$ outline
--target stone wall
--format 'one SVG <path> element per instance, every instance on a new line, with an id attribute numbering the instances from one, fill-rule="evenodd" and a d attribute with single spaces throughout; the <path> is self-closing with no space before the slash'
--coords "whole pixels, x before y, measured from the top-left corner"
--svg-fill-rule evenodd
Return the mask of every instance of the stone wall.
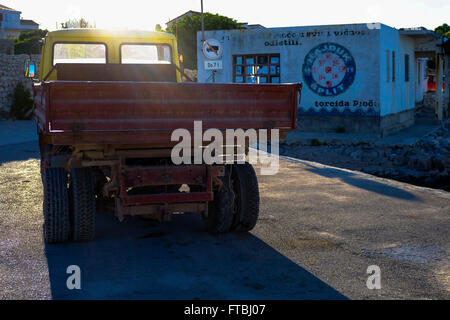
<path id="1" fill-rule="evenodd" d="M 414 125 L 415 121 L 415 108 L 410 110 L 406 110 L 395 114 L 391 114 L 384 117 L 381 117 L 380 122 L 380 128 L 381 136 L 387 136 L 391 134 Z"/>
<path id="2" fill-rule="evenodd" d="M 22 55 L 12 55 L 0 54 L 0 118 L 5 118 L 9 113 L 12 101 L 12 95 L 16 85 L 20 82 L 24 83 L 25 87 L 32 93 L 32 80 L 24 77 L 24 69 L 25 61 L 29 56 L 24 54 Z M 32 61 L 34 61 L 36 66 L 36 79 L 39 75 L 40 55 L 32 55 Z"/>
<path id="3" fill-rule="evenodd" d="M 342 130 L 346 133 L 380 133 L 380 117 L 348 116 L 326 116 L 328 117 L 318 116 L 300 115 L 298 118 L 298 130 L 302 132 L 313 132 L 336 133 Z"/>
<path id="4" fill-rule="evenodd" d="M 413 109 L 382 117 L 346 116 L 330 116 L 326 117 L 312 116 L 299 116 L 298 121 L 298 130 L 302 132 L 313 132 L 338 133 L 342 130 L 347 133 L 377 134 L 381 136 L 386 136 L 413 125 L 415 120 L 415 110 Z"/>
<path id="5" fill-rule="evenodd" d="M 423 107 L 424 107 L 428 109 L 435 110 L 436 104 L 436 93 L 434 92 L 427 92 L 424 94 Z"/>

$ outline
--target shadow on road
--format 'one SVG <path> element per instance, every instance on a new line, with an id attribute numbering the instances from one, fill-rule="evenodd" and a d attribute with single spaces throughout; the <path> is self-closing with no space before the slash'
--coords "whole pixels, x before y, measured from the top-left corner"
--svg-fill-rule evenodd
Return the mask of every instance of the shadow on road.
<path id="1" fill-rule="evenodd" d="M 39 145 L 38 141 L 32 141 L 23 143 L 4 145 L 0 145 L 0 166 L 4 163 L 15 161 L 23 161 L 31 159 L 39 159 L 40 157 Z"/>
<path id="2" fill-rule="evenodd" d="M 259 239 L 251 235 L 228 235 L 214 236 L 202 230 L 201 218 L 197 215 L 177 215 L 171 223 L 162 224 L 130 218 L 121 223 L 112 215 L 98 214 L 96 241 L 89 243 L 72 243 L 60 245 L 47 245 L 46 249 L 50 278 L 52 297 L 56 299 L 198 299 L 206 300 L 215 299 L 345 299 L 347 298 L 293 262 Z M 69 265 L 78 265 L 81 269 L 81 290 L 68 290 L 66 286 L 67 277 L 66 270 Z"/>
<path id="3" fill-rule="evenodd" d="M 374 180 L 364 178 L 353 173 L 348 171 L 325 167 L 323 168 L 317 167 L 303 163 L 305 166 L 310 167 L 306 170 L 315 174 L 328 178 L 337 178 L 348 184 L 361 189 L 379 194 L 388 197 L 412 201 L 419 201 L 420 199 L 414 194 L 402 189 L 395 187 L 391 185 Z"/>
<path id="4" fill-rule="evenodd" d="M 174 216 L 174 222 L 162 224 L 130 218 L 121 223 L 110 214 L 101 213 L 97 215 L 96 240 L 90 243 L 71 243 L 59 245 L 46 245 L 45 250 L 48 266 L 52 297 L 58 299 L 266 299 L 347 299 L 343 295 L 251 234 L 214 236 L 202 230 L 201 218 L 197 215 Z M 0 146 L 0 165 L 8 162 L 32 159 L 40 159 L 38 141 L 27 142 Z M 81 290 L 67 290 L 66 282 L 69 275 L 66 271 L 69 265 L 78 265 L 81 269 Z"/>

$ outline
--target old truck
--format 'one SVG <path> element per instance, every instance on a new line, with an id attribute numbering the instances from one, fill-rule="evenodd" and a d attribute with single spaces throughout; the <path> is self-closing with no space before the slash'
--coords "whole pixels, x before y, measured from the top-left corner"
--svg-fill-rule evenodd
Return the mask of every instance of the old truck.
<path id="1" fill-rule="evenodd" d="M 203 129 L 216 128 L 222 131 L 229 129 L 279 129 L 282 139 L 287 131 L 295 129 L 297 121 L 297 109 L 301 88 L 300 84 L 212 84 L 182 82 L 184 72 L 178 55 L 176 37 L 162 32 L 124 31 L 106 31 L 91 29 L 74 29 L 49 32 L 44 40 L 38 80 L 34 82 L 34 101 L 41 156 L 41 170 L 44 193 L 43 207 L 45 243 L 94 240 L 95 231 L 95 217 L 99 205 L 107 204 L 120 220 L 127 216 L 143 216 L 163 221 L 169 221 L 174 213 L 200 213 L 209 231 L 218 233 L 251 231 L 257 223 L 259 211 L 259 195 L 257 178 L 253 167 L 248 163 L 207 164 L 203 163 L 175 165 L 171 158 L 171 151 L 176 143 L 171 140 L 172 131 L 181 128 L 192 131 L 196 120 L 202 121 Z M 27 60 L 25 70 L 34 74 L 35 63 Z"/>

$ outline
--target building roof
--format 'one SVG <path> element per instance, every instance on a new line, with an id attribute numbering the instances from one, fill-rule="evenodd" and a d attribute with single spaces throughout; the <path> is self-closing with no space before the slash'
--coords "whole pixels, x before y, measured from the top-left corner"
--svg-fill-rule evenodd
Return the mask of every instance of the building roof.
<path id="1" fill-rule="evenodd" d="M 29 20 L 23 19 L 21 20 L 20 21 L 21 25 L 32 26 L 38 26 L 40 25 L 32 20 Z"/>
<path id="2" fill-rule="evenodd" d="M 19 12 L 19 11 L 8 7 L 1 4 L 0 5 L 0 9 L 6 10 Z"/>
<path id="3" fill-rule="evenodd" d="M 422 28 L 411 28 L 407 29 L 400 29 L 399 32 L 400 34 L 409 36 L 415 38 L 422 38 L 437 39 L 441 39 L 444 37 L 443 36 L 431 30 L 426 29 Z"/>
<path id="4" fill-rule="evenodd" d="M 166 24 L 167 25 L 168 25 L 178 20 L 186 15 L 190 14 L 195 15 L 201 15 L 201 13 L 196 11 L 190 10 L 177 17 L 168 21 Z"/>
<path id="5" fill-rule="evenodd" d="M 267 28 L 260 24 L 253 24 L 243 23 L 243 28 L 250 29 L 265 29 Z"/>

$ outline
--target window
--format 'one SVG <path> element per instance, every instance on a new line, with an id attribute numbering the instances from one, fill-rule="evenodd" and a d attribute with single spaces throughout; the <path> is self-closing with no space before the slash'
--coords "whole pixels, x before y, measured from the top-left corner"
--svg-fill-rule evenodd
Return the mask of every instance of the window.
<path id="1" fill-rule="evenodd" d="M 171 49 L 169 45 L 143 44 L 123 44 L 120 49 L 121 63 L 124 64 L 170 64 L 172 60 L 171 53 Z"/>
<path id="2" fill-rule="evenodd" d="M 386 52 L 386 59 L 387 71 L 386 75 L 387 73 L 387 83 L 391 82 L 390 81 L 390 52 L 388 49 Z"/>
<path id="3" fill-rule="evenodd" d="M 235 83 L 252 83 L 256 84 L 265 83 L 280 83 L 280 54 L 261 54 L 259 55 L 237 55 L 233 56 L 234 80 Z"/>
<path id="4" fill-rule="evenodd" d="M 421 83 L 420 82 L 422 78 L 422 72 L 421 63 L 419 59 L 416 64 L 417 66 L 416 65 L 417 75 L 417 83 Z"/>
<path id="5" fill-rule="evenodd" d="M 395 82 L 396 76 L 396 66 L 395 55 L 395 51 L 393 51 L 392 54 L 392 82 Z"/>
<path id="6" fill-rule="evenodd" d="M 88 43 L 55 43 L 54 47 L 53 60 L 53 65 L 60 63 L 107 63 L 106 52 L 106 44 Z"/>
<path id="7" fill-rule="evenodd" d="M 410 74 L 409 75 L 410 71 L 409 71 L 410 69 L 410 65 L 409 67 L 410 62 L 409 55 L 407 54 L 405 54 L 405 82 L 409 82 Z"/>

